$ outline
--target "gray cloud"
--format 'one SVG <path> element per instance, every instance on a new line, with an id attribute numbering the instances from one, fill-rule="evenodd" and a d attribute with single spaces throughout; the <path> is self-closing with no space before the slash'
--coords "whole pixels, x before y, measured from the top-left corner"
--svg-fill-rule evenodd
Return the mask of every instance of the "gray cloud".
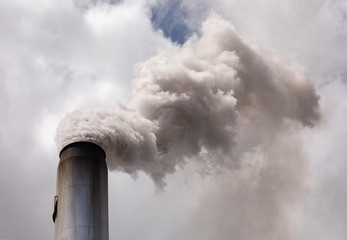
<path id="1" fill-rule="evenodd" d="M 234 144 L 244 147 L 240 142 L 235 141 L 235 135 L 240 134 L 238 125 L 247 122 L 248 127 L 259 126 L 264 130 L 259 136 L 274 134 L 277 128 L 284 127 L 283 121 L 290 120 L 301 122 L 305 126 L 313 126 L 319 117 L 318 106 L 318 96 L 308 79 L 278 61 L 272 60 L 273 56 L 249 46 L 237 36 L 231 24 L 213 15 L 203 24 L 202 39 L 188 41 L 182 48 L 178 47 L 172 52 L 163 52 L 138 66 L 130 107 L 135 110 L 127 110 L 127 107 L 121 107 L 114 111 L 98 109 L 83 112 L 79 111 L 70 114 L 64 119 L 57 132 L 57 143 L 59 149 L 74 141 L 92 141 L 102 146 L 108 154 L 116 157 L 108 157 L 109 168 L 121 169 L 130 173 L 137 170 L 143 170 L 159 181 L 168 173 L 174 172 L 177 165 L 184 164 L 185 159 L 196 156 L 205 151 L 216 156 L 214 160 L 216 164 L 226 158 L 230 158 L 232 163 Z"/>
<path id="2" fill-rule="evenodd" d="M 230 23 L 214 15 L 203 23 L 201 38 L 192 38 L 184 45 L 169 51 L 162 51 L 137 67 L 137 73 L 134 83 L 133 94 L 128 107 L 122 106 L 115 110 L 98 109 L 72 112 L 62 121 L 57 133 L 58 149 L 74 141 L 92 141 L 102 146 L 106 151 L 109 168 L 135 174 L 140 170 L 145 171 L 157 184 L 162 185 L 167 175 L 190 162 L 202 167 L 200 172 L 214 175 L 210 188 L 206 188 L 201 204 L 201 211 L 192 225 L 199 229 L 189 232 L 189 239 L 227 239 L 234 238 L 244 240 L 257 238 L 262 239 L 293 239 L 289 212 L 295 208 L 302 197 L 306 181 L 308 161 L 301 146 L 299 134 L 303 127 L 313 127 L 319 119 L 318 95 L 309 79 L 295 68 L 287 66 L 264 49 L 239 37 Z"/>

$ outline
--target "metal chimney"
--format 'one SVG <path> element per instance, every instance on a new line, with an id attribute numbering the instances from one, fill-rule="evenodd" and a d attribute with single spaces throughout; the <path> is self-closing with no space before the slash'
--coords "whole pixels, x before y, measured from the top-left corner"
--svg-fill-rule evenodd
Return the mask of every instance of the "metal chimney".
<path id="1" fill-rule="evenodd" d="M 68 145 L 61 150 L 60 155 L 60 160 L 57 172 L 57 195 L 55 198 L 53 220 L 55 223 L 55 231 L 54 240 L 109 240 L 108 221 L 108 174 L 104 150 L 96 144 L 88 142 L 76 142 Z"/>

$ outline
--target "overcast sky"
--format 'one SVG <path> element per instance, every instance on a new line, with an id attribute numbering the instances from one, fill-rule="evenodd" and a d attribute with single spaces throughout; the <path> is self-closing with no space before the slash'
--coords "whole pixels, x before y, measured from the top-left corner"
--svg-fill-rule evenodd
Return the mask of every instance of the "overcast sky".
<path id="1" fill-rule="evenodd" d="M 248 1 L 236 0 L 78 0 L 13 0 L 0 2 L 0 154 L 0 239 L 14 240 L 29 239 L 41 240 L 54 238 L 54 225 L 51 219 L 58 161 L 58 152 L 54 139 L 56 129 L 61 119 L 70 111 L 95 107 L 115 108 L 119 102 L 127 105 L 132 93 L 132 81 L 135 77 L 134 69 L 137 64 L 145 61 L 162 49 L 170 50 L 181 46 L 193 35 L 198 38 L 201 34 L 201 25 L 212 13 L 220 16 L 231 23 L 242 38 L 255 42 L 290 65 L 295 65 L 309 76 L 320 97 L 321 122 L 312 128 L 303 128 L 297 137 L 305 158 L 304 192 L 286 214 L 286 229 L 280 229 L 279 238 L 291 240 L 322 239 L 343 240 L 347 238 L 347 150 L 346 146 L 347 126 L 347 3 L 343 0 L 252 0 Z M 223 187 L 229 186 L 228 175 L 204 177 L 191 165 L 167 177 L 167 187 L 160 192 L 149 177 L 141 172 L 135 180 L 123 172 L 109 172 L 109 217 L 110 239 L 136 240 L 219 239 L 253 240 L 245 232 L 255 230 L 253 224 L 249 229 L 246 221 L 238 221 L 252 217 L 253 212 L 244 204 L 237 210 L 238 194 L 231 192 L 225 194 L 214 189 L 216 185 Z M 225 211 L 212 207 L 220 203 L 234 205 Z"/>

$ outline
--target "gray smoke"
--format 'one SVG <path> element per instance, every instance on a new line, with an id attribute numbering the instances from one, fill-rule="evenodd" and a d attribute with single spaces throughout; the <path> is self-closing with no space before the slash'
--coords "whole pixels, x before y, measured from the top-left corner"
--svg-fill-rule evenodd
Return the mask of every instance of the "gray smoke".
<path id="1" fill-rule="evenodd" d="M 182 46 L 176 46 L 172 51 L 162 51 L 137 67 L 137 76 L 134 80 L 132 99 L 127 106 L 121 105 L 116 110 L 102 109 L 85 110 L 69 113 L 59 126 L 56 137 L 57 144 L 59 149 L 74 141 L 90 141 L 98 144 L 106 150 L 109 169 L 135 174 L 139 171 L 145 171 L 160 185 L 168 173 L 172 173 L 188 161 L 197 161 L 210 170 L 222 171 L 226 168 L 237 168 L 241 166 L 240 160 L 244 154 L 257 148 L 276 148 L 276 142 L 272 142 L 273 145 L 265 146 L 270 140 L 285 135 L 288 129 L 298 129 L 299 125 L 312 127 L 319 118 L 318 97 L 312 84 L 307 76 L 297 67 L 283 64 L 280 60 L 259 46 L 239 37 L 230 23 L 216 16 L 211 16 L 202 25 L 201 37 L 195 36 L 190 39 Z"/>
<path id="2" fill-rule="evenodd" d="M 199 240 L 219 239 L 251 240 L 255 239 L 264 240 L 283 240 L 302 239 L 297 237 L 294 224 L 300 205 L 305 198 L 309 190 L 306 185 L 309 176 L 308 171 L 308 162 L 301 146 L 300 139 L 292 128 L 291 130 L 280 130 L 277 136 L 266 137 L 262 138 L 263 142 L 256 147 L 243 153 L 239 160 L 241 166 L 217 175 L 205 182 L 205 192 L 200 198 L 200 207 L 192 223 L 192 235 L 188 239 Z"/>
<path id="3" fill-rule="evenodd" d="M 288 122 L 299 123 L 304 126 L 312 126 L 319 117 L 318 108 L 318 97 L 309 79 L 296 69 L 285 65 L 278 59 L 258 46 L 239 37 L 230 23 L 216 16 L 212 16 L 203 23 L 201 37 L 192 37 L 182 47 L 176 46 L 172 51 L 162 51 L 137 67 L 137 76 L 134 80 L 133 97 L 127 106 L 120 105 L 116 110 L 102 109 L 85 110 L 69 113 L 59 126 L 56 137 L 57 144 L 59 149 L 74 141 L 89 141 L 97 143 L 107 151 L 108 168 L 134 174 L 138 171 L 144 171 L 159 183 L 164 180 L 166 174 L 174 172 L 178 166 L 183 166 L 187 160 L 198 161 L 210 166 L 214 165 L 216 169 L 239 165 L 239 155 L 258 146 L 266 135 L 269 138 L 278 135 Z"/>
<path id="4" fill-rule="evenodd" d="M 319 119 L 319 99 L 310 80 L 298 66 L 285 64 L 270 52 L 258 45 L 237 35 L 232 25 L 219 17 L 212 15 L 203 24 L 200 37 L 194 36 L 182 46 L 175 46 L 173 50 L 162 51 L 137 67 L 136 77 L 133 82 L 133 94 L 128 106 L 120 105 L 116 110 L 100 109 L 85 110 L 69 113 L 59 126 L 56 139 L 59 150 L 73 141 L 89 141 L 101 145 L 106 151 L 109 169 L 123 171 L 133 175 L 140 171 L 146 172 L 161 187 L 165 182 L 165 176 L 188 164 L 193 164 L 204 175 L 214 176 L 206 187 L 206 195 L 201 197 L 202 207 L 192 227 L 194 234 L 188 239 L 238 239 L 242 240 L 259 239 L 293 239 L 290 229 L 291 215 L 300 199 L 304 196 L 308 162 L 300 143 L 300 132 L 306 127 L 313 127 Z"/>

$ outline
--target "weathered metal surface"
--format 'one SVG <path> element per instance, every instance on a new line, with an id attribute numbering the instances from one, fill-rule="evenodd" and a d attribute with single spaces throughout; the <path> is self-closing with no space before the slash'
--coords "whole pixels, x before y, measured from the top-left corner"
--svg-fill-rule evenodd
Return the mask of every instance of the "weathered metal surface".
<path id="1" fill-rule="evenodd" d="M 61 151 L 57 177 L 57 208 L 55 222 L 55 240 L 109 240 L 108 221 L 108 175 L 104 151 L 98 146 L 92 143 L 86 142 L 77 142 L 67 146 Z"/>

